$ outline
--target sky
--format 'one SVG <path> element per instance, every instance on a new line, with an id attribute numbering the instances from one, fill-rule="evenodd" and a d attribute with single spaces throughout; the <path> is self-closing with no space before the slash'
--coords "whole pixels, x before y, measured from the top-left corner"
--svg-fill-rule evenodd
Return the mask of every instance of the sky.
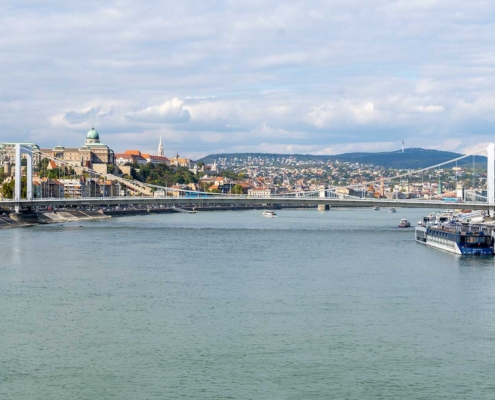
<path id="1" fill-rule="evenodd" d="M 82 145 L 87 131 L 94 125 L 102 141 L 117 152 L 135 148 L 156 155 L 160 134 L 168 157 L 177 154 L 195 159 L 208 154 L 227 152 L 252 152 L 336 154 L 353 151 L 391 151 L 404 146 L 468 152 L 495 140 L 495 8 L 490 0 L 378 0 L 232 1 L 119 1 L 3 0 L 0 5 L 0 141 L 31 141 L 43 147 Z"/>

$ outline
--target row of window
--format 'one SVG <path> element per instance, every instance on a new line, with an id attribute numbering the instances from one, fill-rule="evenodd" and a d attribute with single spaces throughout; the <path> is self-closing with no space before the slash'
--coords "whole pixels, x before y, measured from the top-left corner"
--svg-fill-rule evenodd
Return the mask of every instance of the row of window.
<path id="1" fill-rule="evenodd" d="M 429 241 L 440 244 L 446 246 L 454 248 L 456 243 L 449 240 L 437 237 L 431 237 L 430 235 L 429 240 Z"/>
<path id="2" fill-rule="evenodd" d="M 476 244 L 477 243 L 483 243 L 490 244 L 491 242 L 491 237 L 477 237 L 467 236 L 465 237 L 461 237 L 461 242 L 466 243 Z"/>
<path id="3" fill-rule="evenodd" d="M 451 240 L 455 240 L 455 235 L 451 233 L 439 231 L 435 231 L 429 236 L 437 237 L 441 237 L 448 238 Z"/>

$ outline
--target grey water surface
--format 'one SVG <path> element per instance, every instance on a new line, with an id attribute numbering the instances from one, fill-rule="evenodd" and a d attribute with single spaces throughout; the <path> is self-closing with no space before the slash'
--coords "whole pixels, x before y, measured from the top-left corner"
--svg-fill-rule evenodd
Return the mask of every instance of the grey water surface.
<path id="1" fill-rule="evenodd" d="M 414 243 L 414 229 L 397 229 L 400 218 L 408 218 L 414 224 L 431 210 L 398 209 L 395 214 L 367 209 L 344 209 L 321 212 L 314 210 L 277 210 L 277 218 L 261 218 L 261 211 L 215 212 L 145 216 L 0 231 L 0 399 L 425 399 L 495 399 L 495 260 L 491 258 L 464 258 Z"/>

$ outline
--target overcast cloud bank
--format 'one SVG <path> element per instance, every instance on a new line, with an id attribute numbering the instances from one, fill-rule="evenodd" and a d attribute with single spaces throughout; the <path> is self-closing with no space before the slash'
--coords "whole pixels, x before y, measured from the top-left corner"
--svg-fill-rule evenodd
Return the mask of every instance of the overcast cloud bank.
<path id="1" fill-rule="evenodd" d="M 481 142 L 495 141 L 495 50 L 494 7 L 490 1 L 340 1 L 277 2 L 256 0 L 240 4 L 236 1 L 196 2 L 149 1 L 144 4 L 129 1 L 79 2 L 17 0 L 0 3 L 0 51 L 2 55 L 0 105 L 0 141 L 31 140 L 43 146 L 82 144 L 86 131 L 95 126 L 104 142 L 118 151 L 128 148 L 138 148 L 154 152 L 161 134 L 167 155 L 178 153 L 195 158 L 209 153 L 254 151 L 332 154 L 348 151 L 373 151 L 398 149 L 402 140 L 411 146 L 463 151 Z"/>

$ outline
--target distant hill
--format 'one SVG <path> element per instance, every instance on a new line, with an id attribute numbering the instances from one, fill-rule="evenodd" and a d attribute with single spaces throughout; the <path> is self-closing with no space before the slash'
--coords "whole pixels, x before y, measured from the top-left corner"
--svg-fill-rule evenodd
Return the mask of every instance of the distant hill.
<path id="1" fill-rule="evenodd" d="M 371 164 L 387 168 L 406 169 L 417 169 L 431 166 L 463 156 L 459 153 L 417 148 L 407 148 L 403 153 L 400 151 L 367 153 L 363 152 L 355 153 L 346 153 L 338 155 L 285 154 L 257 153 L 236 153 L 214 154 L 204 157 L 197 161 L 202 161 L 206 163 L 211 163 L 220 159 L 225 159 L 231 163 L 237 159 L 236 163 L 242 164 L 248 157 L 262 159 L 277 164 L 283 159 L 291 158 L 295 161 L 318 162 L 326 162 L 331 161 L 348 162 L 366 164 Z M 458 161 L 458 165 L 472 164 L 473 160 L 472 156 Z M 487 162 L 486 157 L 476 155 L 475 159 L 476 165 Z"/>

